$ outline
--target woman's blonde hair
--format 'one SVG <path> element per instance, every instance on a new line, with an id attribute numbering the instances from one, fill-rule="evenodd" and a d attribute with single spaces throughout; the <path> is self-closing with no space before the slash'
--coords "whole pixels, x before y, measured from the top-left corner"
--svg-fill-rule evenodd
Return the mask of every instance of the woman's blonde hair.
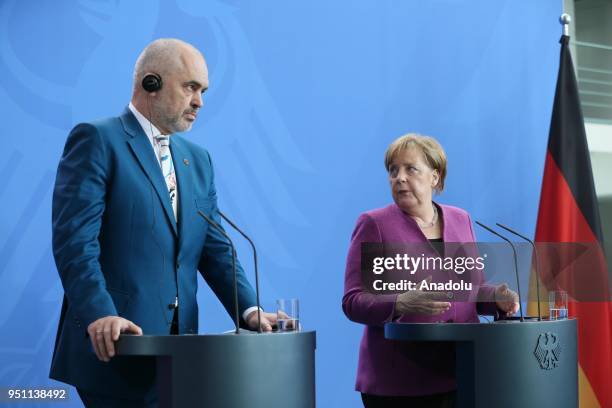
<path id="1" fill-rule="evenodd" d="M 429 167 L 438 171 L 439 179 L 437 185 L 433 188 L 438 193 L 443 191 L 445 179 L 447 172 L 447 160 L 446 155 L 442 147 L 438 141 L 432 137 L 413 133 L 409 133 L 398 138 L 390 144 L 385 153 L 385 157 L 384 161 L 387 172 L 390 172 L 390 167 L 394 159 L 402 152 L 408 149 L 417 148 L 422 152 Z"/>

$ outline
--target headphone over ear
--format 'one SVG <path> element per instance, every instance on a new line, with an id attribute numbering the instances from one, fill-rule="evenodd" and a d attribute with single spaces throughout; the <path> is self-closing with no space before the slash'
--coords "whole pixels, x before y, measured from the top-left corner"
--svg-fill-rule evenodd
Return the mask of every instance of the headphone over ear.
<path id="1" fill-rule="evenodd" d="M 141 83 L 144 90 L 150 93 L 159 91 L 162 87 L 162 78 L 158 74 L 152 73 L 144 76 Z"/>

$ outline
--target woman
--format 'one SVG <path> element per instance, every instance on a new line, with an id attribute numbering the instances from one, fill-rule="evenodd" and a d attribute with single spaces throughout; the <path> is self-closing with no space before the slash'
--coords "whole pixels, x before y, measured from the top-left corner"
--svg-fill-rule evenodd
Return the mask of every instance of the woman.
<path id="1" fill-rule="evenodd" d="M 356 390 L 362 393 L 364 407 L 453 407 L 455 398 L 454 345 L 447 343 L 419 343 L 389 341 L 384 338 L 384 324 L 391 321 L 410 322 L 478 322 L 478 314 L 494 314 L 496 306 L 508 315 L 518 311 L 517 295 L 504 285 L 496 287 L 479 284 L 472 289 L 480 298 L 497 299 L 497 303 L 454 302 L 417 290 L 396 294 L 377 295 L 363 290 L 361 278 L 361 243 L 382 243 L 475 242 L 471 220 L 467 212 L 461 209 L 433 202 L 432 195 L 443 190 L 446 174 L 446 156 L 440 144 L 431 137 L 409 134 L 396 139 L 385 152 L 385 163 L 394 203 L 386 207 L 366 212 L 359 217 L 353 234 L 347 260 L 343 309 L 348 319 L 366 325 L 360 347 Z"/>

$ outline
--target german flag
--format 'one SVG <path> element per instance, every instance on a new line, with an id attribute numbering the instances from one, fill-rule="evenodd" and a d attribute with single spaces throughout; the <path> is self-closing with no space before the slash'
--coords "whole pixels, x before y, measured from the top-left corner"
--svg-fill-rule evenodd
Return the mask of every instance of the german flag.
<path id="1" fill-rule="evenodd" d="M 587 243 L 596 248 L 600 257 L 597 269 L 588 271 L 578 270 L 572 278 L 565 281 L 563 289 L 570 294 L 569 315 L 578 319 L 579 397 L 581 407 L 612 407 L 612 306 L 609 295 L 609 278 L 603 248 L 602 233 L 589 153 L 576 80 L 571 55 L 568 47 L 569 37 L 564 34 L 561 38 L 560 63 L 549 136 L 539 208 L 535 242 L 576 243 Z M 586 279 L 590 285 L 600 288 L 597 295 L 583 300 L 572 297 L 572 281 L 584 285 Z M 528 312 L 533 315 L 537 310 L 535 291 L 535 276 L 531 274 Z M 556 289 L 545 283 L 541 299 L 547 299 L 546 290 Z"/>

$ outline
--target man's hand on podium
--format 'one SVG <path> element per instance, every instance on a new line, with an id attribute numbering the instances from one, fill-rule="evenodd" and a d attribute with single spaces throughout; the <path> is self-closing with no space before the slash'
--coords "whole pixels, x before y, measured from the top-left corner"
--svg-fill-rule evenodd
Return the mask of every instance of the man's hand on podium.
<path id="1" fill-rule="evenodd" d="M 496 287 L 495 292 L 495 298 L 497 307 L 507 314 L 507 316 L 511 316 L 515 314 L 519 309 L 519 298 L 517 293 L 512 290 L 505 283 Z"/>
<path id="2" fill-rule="evenodd" d="M 272 332 L 273 326 L 277 324 L 277 313 L 268 313 L 261 311 L 261 327 L 262 331 L 267 332 Z M 248 326 L 251 330 L 258 330 L 258 321 L 257 310 L 251 312 L 247 317 L 246 322 Z"/>
<path id="3" fill-rule="evenodd" d="M 138 335 L 142 335 L 143 333 L 141 328 L 129 320 L 116 316 L 108 316 L 99 319 L 91 323 L 88 327 L 87 331 L 91 340 L 94 351 L 100 361 L 108 362 L 115 354 L 114 342 L 118 340 L 121 333 L 130 333 Z"/>

